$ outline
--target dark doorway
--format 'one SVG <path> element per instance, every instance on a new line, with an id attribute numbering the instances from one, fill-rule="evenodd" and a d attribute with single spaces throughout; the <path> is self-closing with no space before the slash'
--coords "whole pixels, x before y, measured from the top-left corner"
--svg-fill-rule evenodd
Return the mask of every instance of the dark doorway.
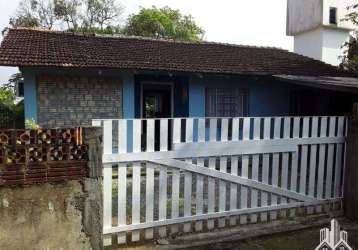
<path id="1" fill-rule="evenodd" d="M 142 83 L 142 109 L 141 116 L 144 118 L 168 118 L 172 117 L 172 104 L 173 94 L 172 90 L 173 86 L 171 83 Z"/>

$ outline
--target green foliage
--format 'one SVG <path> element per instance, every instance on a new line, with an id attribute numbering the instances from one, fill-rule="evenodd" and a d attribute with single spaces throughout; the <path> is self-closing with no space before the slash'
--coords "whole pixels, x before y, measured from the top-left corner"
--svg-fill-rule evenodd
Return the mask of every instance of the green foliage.
<path id="1" fill-rule="evenodd" d="M 199 41 L 203 40 L 204 33 L 203 29 L 198 26 L 191 15 L 182 15 L 179 10 L 175 10 L 168 7 L 158 8 L 154 6 L 151 8 L 141 8 L 139 13 L 132 15 L 128 18 L 127 23 L 123 30 L 124 34 L 129 35 L 141 36 L 157 38 L 163 38 L 184 41 Z"/>
<path id="2" fill-rule="evenodd" d="M 55 27 L 64 30 L 87 32 L 90 31 L 95 31 L 101 33 L 119 33 L 119 22 L 124 9 L 118 2 L 118 0 L 21 0 L 16 12 L 15 16 L 11 18 L 9 23 L 11 27 L 40 27 L 52 30 Z"/>
<path id="3" fill-rule="evenodd" d="M 41 127 L 32 119 L 26 119 L 25 122 L 25 127 L 29 129 L 38 129 Z"/>
<path id="4" fill-rule="evenodd" d="M 10 88 L 3 86 L 1 86 L 0 89 L 0 103 L 7 106 L 11 108 L 14 106 L 15 96 L 14 90 Z"/>
<path id="5" fill-rule="evenodd" d="M 23 101 L 15 105 L 15 94 L 13 88 L 4 86 L 0 87 L 0 106 L 2 106 L 2 110 L 6 110 L 8 115 L 8 118 L 4 118 L 4 116 L 1 116 L 1 119 L 5 119 L 0 121 L 0 125 L 1 124 L 9 128 L 24 128 L 24 103 Z M 10 122 L 5 122 L 8 121 Z"/>
<path id="6" fill-rule="evenodd" d="M 349 42 L 348 42 L 344 45 L 346 48 L 346 50 L 343 57 L 342 58 L 342 63 L 340 64 L 340 68 L 342 68 L 342 69 L 354 72 L 358 72 L 358 37 L 351 36 Z"/>
<path id="7" fill-rule="evenodd" d="M 346 70 L 358 73 L 358 34 L 354 33 L 350 38 L 348 42 L 347 42 L 342 46 L 345 48 L 345 52 L 343 56 L 342 57 L 342 61 L 340 65 L 340 68 Z M 343 20 L 345 21 L 349 21 L 356 25 L 358 25 L 358 14 L 357 10 L 358 8 L 358 4 L 348 7 L 351 11 Z"/>
<path id="8" fill-rule="evenodd" d="M 141 8 L 139 13 L 130 15 L 123 28 L 120 26 L 123 12 L 123 7 L 119 4 L 118 0 L 21 0 L 16 12 L 15 16 L 11 17 L 9 23 L 11 27 L 36 27 L 45 28 L 50 30 L 55 28 L 75 32 L 109 34 L 121 34 L 170 39 L 182 41 L 202 41 L 204 34 L 204 30 L 196 24 L 191 15 L 182 15 L 179 10 L 175 10 L 168 7 L 158 8 L 154 6 L 151 8 Z"/>

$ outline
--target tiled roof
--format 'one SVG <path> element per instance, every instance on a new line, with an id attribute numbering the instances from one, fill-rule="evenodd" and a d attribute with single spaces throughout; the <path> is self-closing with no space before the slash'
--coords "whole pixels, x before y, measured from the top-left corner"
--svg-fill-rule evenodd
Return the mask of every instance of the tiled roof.
<path id="1" fill-rule="evenodd" d="M 217 73 L 271 75 L 277 74 L 300 75 L 328 75 L 333 76 L 346 74 L 339 71 L 334 67 L 319 61 L 277 48 L 244 46 L 206 42 L 196 43 L 178 42 L 134 37 L 87 35 L 65 32 L 59 32 L 20 28 L 9 30 L 2 43 L 0 50 L 0 65 L 25 67 L 30 66 L 40 66 L 82 68 L 108 68 L 157 70 L 180 72 Z"/>

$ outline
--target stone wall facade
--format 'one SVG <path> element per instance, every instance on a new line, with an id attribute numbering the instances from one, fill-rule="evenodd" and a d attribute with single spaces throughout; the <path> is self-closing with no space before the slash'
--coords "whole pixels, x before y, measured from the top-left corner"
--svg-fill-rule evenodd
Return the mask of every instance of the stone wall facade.
<path id="1" fill-rule="evenodd" d="M 38 124 L 42 127 L 60 127 L 87 126 L 91 125 L 91 120 L 97 118 L 107 118 L 118 119 L 122 117 L 122 84 L 121 80 L 117 78 L 95 77 L 75 77 L 53 76 L 42 76 L 37 78 L 38 120 Z"/>

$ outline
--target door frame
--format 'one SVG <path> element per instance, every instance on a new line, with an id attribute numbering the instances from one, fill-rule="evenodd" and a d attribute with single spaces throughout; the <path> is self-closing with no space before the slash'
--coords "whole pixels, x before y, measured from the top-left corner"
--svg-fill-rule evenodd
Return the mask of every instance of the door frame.
<path id="1" fill-rule="evenodd" d="M 143 102 L 144 104 L 143 95 L 143 85 L 165 85 L 170 86 L 171 96 L 171 101 L 170 99 L 171 105 L 171 113 L 170 118 L 173 118 L 174 116 L 174 82 L 169 82 L 151 81 L 141 81 L 140 84 L 140 118 L 143 118 L 144 113 L 143 112 Z"/>

